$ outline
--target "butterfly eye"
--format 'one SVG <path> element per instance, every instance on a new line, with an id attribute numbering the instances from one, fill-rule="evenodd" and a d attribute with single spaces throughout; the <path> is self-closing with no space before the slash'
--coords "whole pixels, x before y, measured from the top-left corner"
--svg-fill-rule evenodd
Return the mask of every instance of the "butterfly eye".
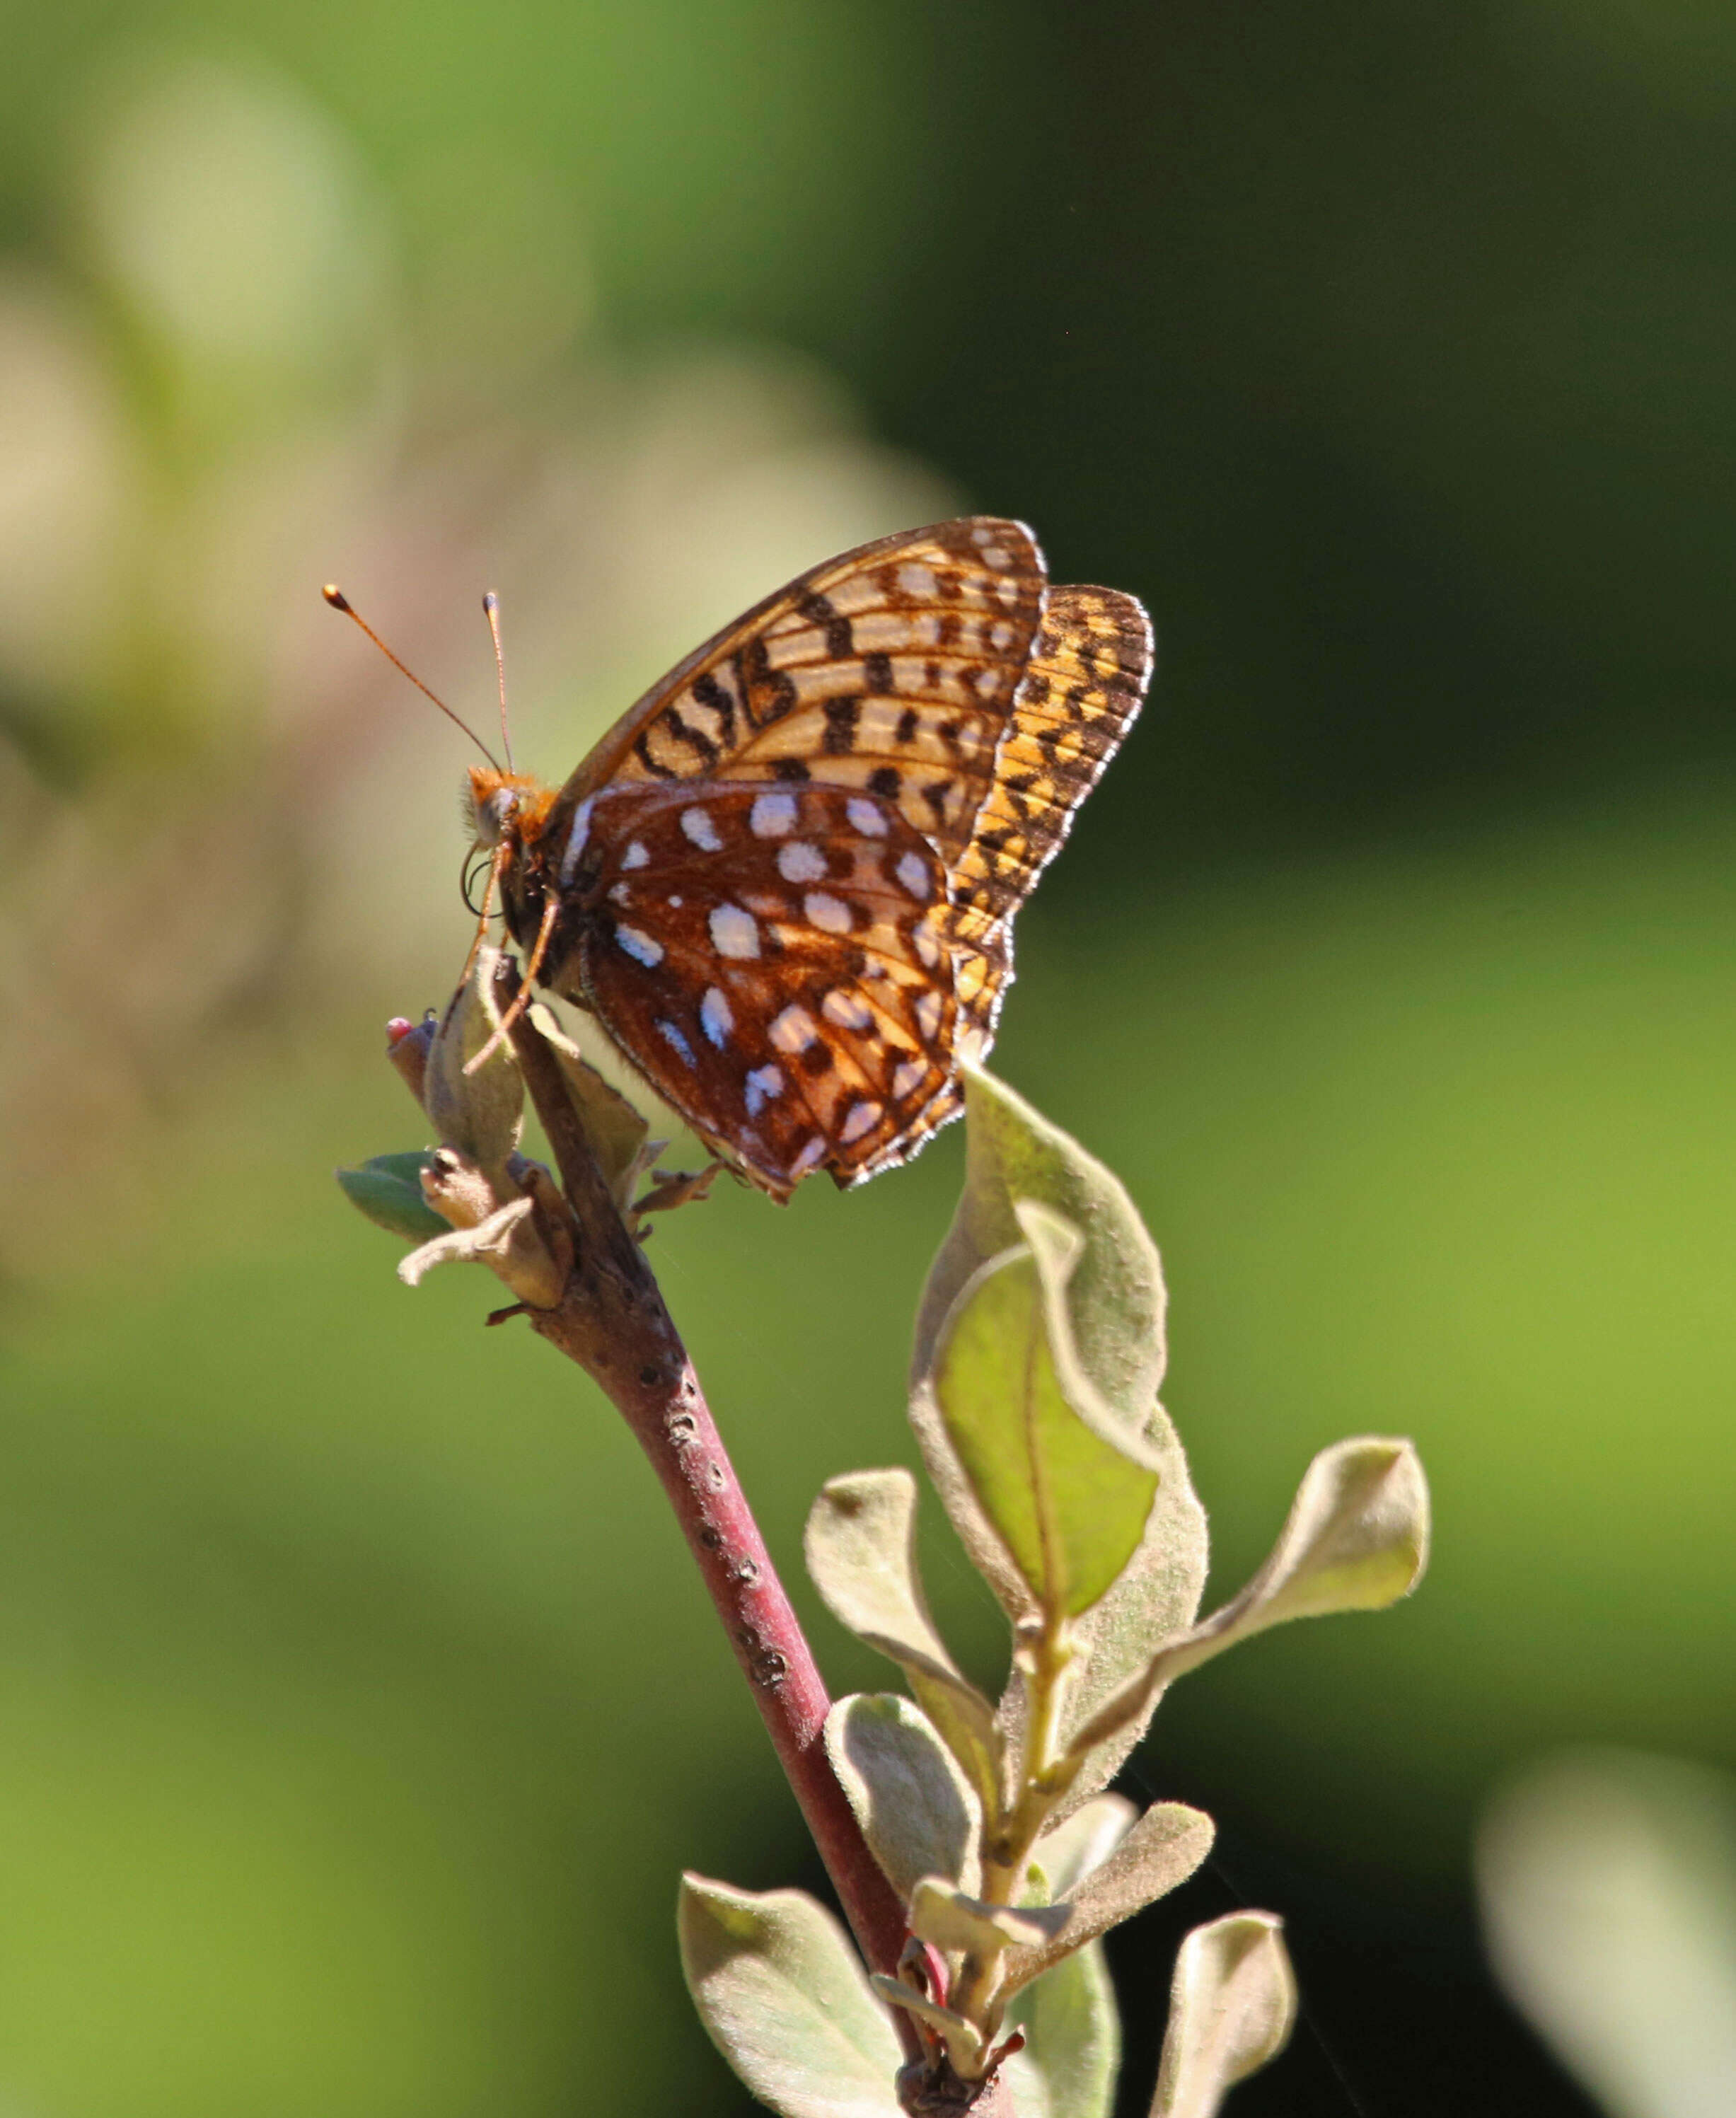
<path id="1" fill-rule="evenodd" d="M 472 828 L 476 844 L 486 849 L 496 848 L 507 835 L 518 812 L 520 797 L 517 790 L 503 785 L 485 792 L 473 784 L 469 791 Z"/>

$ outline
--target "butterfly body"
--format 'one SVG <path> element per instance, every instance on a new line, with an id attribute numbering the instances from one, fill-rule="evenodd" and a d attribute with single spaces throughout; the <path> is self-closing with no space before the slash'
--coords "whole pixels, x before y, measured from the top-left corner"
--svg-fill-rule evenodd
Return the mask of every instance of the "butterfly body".
<path id="1" fill-rule="evenodd" d="M 882 540 L 813 569 L 698 649 L 626 714 L 557 793 L 517 775 L 473 770 L 470 798 L 479 843 L 493 848 L 508 926 L 547 987 L 591 1010 L 635 1066 L 706 1141 L 775 1198 L 821 1168 L 846 1186 L 905 1159 L 961 1108 L 958 1063 L 987 1052 L 1011 969 L 1011 921 L 1138 708 L 1150 671 L 1150 628 L 1137 603 L 1109 590 L 1050 588 L 1030 531 L 997 518 L 970 518 Z"/>

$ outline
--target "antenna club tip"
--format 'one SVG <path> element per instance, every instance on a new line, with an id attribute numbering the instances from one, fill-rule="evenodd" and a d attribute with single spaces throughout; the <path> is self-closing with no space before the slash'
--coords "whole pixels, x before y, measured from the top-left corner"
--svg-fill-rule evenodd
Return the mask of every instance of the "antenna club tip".
<path id="1" fill-rule="evenodd" d="M 323 599 L 330 606 L 341 612 L 350 613 L 351 608 L 344 594 L 336 585 L 328 583 L 323 586 L 321 592 Z"/>
<path id="2" fill-rule="evenodd" d="M 491 590 L 484 592 L 483 598 L 483 607 L 486 613 L 492 615 L 498 611 L 498 599 L 495 592 Z"/>

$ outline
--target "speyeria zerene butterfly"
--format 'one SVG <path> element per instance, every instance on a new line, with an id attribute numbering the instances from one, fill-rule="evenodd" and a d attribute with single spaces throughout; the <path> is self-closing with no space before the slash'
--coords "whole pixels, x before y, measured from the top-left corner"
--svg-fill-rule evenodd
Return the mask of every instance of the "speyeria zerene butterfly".
<path id="1" fill-rule="evenodd" d="M 610 730 L 558 792 L 514 772 L 474 767 L 470 795 L 478 845 L 492 850 L 508 926 L 535 979 L 593 1014 L 633 1066 L 715 1152 L 779 1200 L 819 1168 L 847 1187 L 905 1160 L 962 1108 L 958 1062 L 987 1054 L 1011 970 L 1011 923 L 1139 709 L 1151 668 L 1151 627 L 1137 600 L 1099 587 L 1050 586 L 1035 537 L 1019 522 L 978 516 L 881 539 L 812 568 L 720 632 L 658 682 Z"/>

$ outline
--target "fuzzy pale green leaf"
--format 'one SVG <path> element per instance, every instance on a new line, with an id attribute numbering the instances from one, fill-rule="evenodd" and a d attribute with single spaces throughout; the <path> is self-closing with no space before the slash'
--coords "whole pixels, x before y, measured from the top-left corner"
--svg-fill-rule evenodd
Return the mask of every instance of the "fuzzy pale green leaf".
<path id="1" fill-rule="evenodd" d="M 347 1198 L 371 1221 L 396 1236 L 419 1244 L 445 1234 L 449 1224 L 428 1205 L 422 1190 L 421 1177 L 432 1158 L 426 1149 L 373 1156 L 358 1168 L 339 1168 L 334 1174 Z"/>
<path id="2" fill-rule="evenodd" d="M 921 1878 L 939 1874 L 967 1892 L 975 1891 L 979 1878 L 979 1843 L 981 1812 L 978 1801 L 939 1736 L 915 1704 L 896 1695 L 858 1695 L 836 1702 L 827 1715 L 824 1731 L 828 1756 L 874 1857 L 901 1899 L 908 1899 Z"/>
<path id="3" fill-rule="evenodd" d="M 1099 1795 L 1045 1829 L 1037 1840 L 1032 1856 L 1046 1879 L 1046 1895 L 1053 1900 L 1071 1897 L 1083 1877 L 1103 1864 L 1131 1829 L 1141 1814 L 1134 1803 L 1121 1795 Z"/>
<path id="4" fill-rule="evenodd" d="M 1192 1489 L 1179 1439 L 1161 1405 L 1154 1405 L 1146 1422 L 1146 1441 L 1160 1463 L 1157 1493 L 1138 1547 L 1105 1597 L 1073 1625 L 1074 1662 L 1062 1714 L 1062 1734 L 1071 1744 L 1132 1677 L 1142 1681 L 1136 1710 L 1080 1745 L 1076 1777 L 1054 1813 L 1054 1821 L 1065 1818 L 1106 1787 L 1138 1741 L 1161 1695 L 1162 1686 L 1143 1686 L 1155 1648 L 1190 1625 L 1197 1611 L 1208 1569 L 1206 1514 Z M 1025 1702 L 1022 1675 L 1016 1668 L 998 1717 L 1003 1743 L 1016 1744 L 1023 1723 Z"/>
<path id="5" fill-rule="evenodd" d="M 1051 1617 L 1076 1616 L 1102 1598 L 1139 1546 L 1156 1488 L 1158 1473 L 1103 1433 L 1103 1420 L 1086 1417 L 1063 1389 L 1050 1338 L 1044 1263 L 1023 1242 L 985 1263 L 962 1288 L 937 1341 L 931 1380 L 933 1399 L 956 1461 L 985 1519 L 1004 1546 L 1036 1607 Z M 1051 1277 L 1063 1264 L 1051 1252 L 1047 1266 Z"/>
<path id="6" fill-rule="evenodd" d="M 1137 1549 L 1106 1595 L 1072 1625 L 1076 1651 L 1063 1715 L 1063 1733 L 1071 1736 L 1169 1639 L 1193 1624 L 1205 1584 L 1208 1561 L 1205 1515 L 1192 1490 L 1179 1439 L 1155 1394 L 1163 1367 L 1163 1288 L 1156 1252 L 1123 1188 L 1106 1168 L 990 1075 L 966 1068 L 968 1154 L 965 1191 L 925 1289 L 916 1341 L 910 1413 L 929 1470 L 965 1548 L 1016 1624 L 1035 1614 L 1028 1589 L 984 1519 L 953 1452 L 927 1381 L 937 1333 L 960 1288 L 984 1261 L 1024 1238 L 1016 1209 L 1021 1200 L 1049 1206 L 1084 1235 L 1085 1251 L 1067 1288 L 1074 1335 L 1099 1394 L 1138 1429 L 1160 1471 L 1157 1494 Z M 1092 1748 L 1061 1809 L 1076 1807 L 1107 1784 L 1141 1733 L 1143 1718 L 1125 1718 Z M 1022 1676 L 1016 1670 L 997 1718 L 1002 1742 L 1016 1746 L 1026 1707 Z"/>
<path id="7" fill-rule="evenodd" d="M 480 948 L 469 974 L 451 999 L 428 1050 L 424 1084 L 424 1107 L 441 1140 L 489 1171 L 501 1168 L 516 1149 L 522 1130 L 524 1084 L 509 1043 L 502 1040 L 474 1074 L 465 1069 L 485 1048 L 501 1024 L 493 982 L 501 951 Z"/>
<path id="8" fill-rule="evenodd" d="M 1163 1286 L 1157 1253 L 1124 1189 L 1105 1168 L 991 1075 L 969 1066 L 964 1069 L 967 1117 L 966 1184 L 951 1228 L 931 1270 L 919 1314 L 912 1373 L 910 1413 L 933 1481 L 966 1548 L 1016 1623 L 1034 1614 L 1035 1604 L 1023 1577 L 993 1531 L 955 1455 L 929 1386 L 942 1332 L 965 1285 L 991 1260 L 1027 1240 L 1016 1209 L 1023 1201 L 1056 1213 L 1083 1237 L 1083 1251 L 1067 1282 L 1066 1300 L 1081 1369 L 1123 1431 L 1143 1437 L 1164 1367 Z"/>
<path id="9" fill-rule="evenodd" d="M 1229 2089 L 1268 2062 L 1283 2049 L 1294 2023 L 1297 2004 L 1295 1982 L 1277 1917 L 1261 1911 L 1234 1912 L 1192 1931 L 1181 1945 L 1172 1985 L 1169 2019 L 1150 2118 L 1213 2118 Z"/>
<path id="10" fill-rule="evenodd" d="M 894 2081 L 904 2056 L 899 2041 L 840 1926 L 821 1906 L 799 1891 L 748 1893 L 689 1873 L 683 1878 L 678 1917 L 681 1958 L 687 1986 L 707 2031 L 748 2091 L 782 2118 L 900 2118 Z"/>
<path id="11" fill-rule="evenodd" d="M 1081 1875 L 1067 1900 L 1052 1909 L 1066 1912 L 1066 1921 L 1038 1945 L 1019 1948 L 1009 1959 L 1006 1978 L 1012 1987 L 1022 1986 L 1070 1954 L 1177 1888 L 1195 1873 L 1211 1850 L 1215 1830 L 1210 1816 L 1183 1803 L 1161 1803 L 1147 1809 L 1100 1863 Z"/>
<path id="12" fill-rule="evenodd" d="M 919 1703 L 983 1802 L 993 1801 L 1000 1773 L 998 1738 L 989 1702 L 956 1668 L 928 1612 L 916 1562 L 914 1541 L 917 1490 L 910 1472 L 897 1468 L 846 1474 L 827 1482 L 810 1512 L 804 1538 L 804 1554 L 810 1577 L 839 1621 L 901 1667 Z"/>
<path id="13" fill-rule="evenodd" d="M 909 1919 L 911 1932 L 940 1949 L 995 1954 L 1012 1945 L 1039 1945 L 1065 1923 L 1065 1908 L 1044 1905 L 1014 1908 L 980 1900 L 952 1886 L 940 1875 L 921 1878 L 910 1895 Z"/>
<path id="14" fill-rule="evenodd" d="M 925 1288 L 917 1330 L 914 1371 L 919 1376 L 931 1366 L 942 1324 L 965 1283 L 983 1264 L 1024 1238 L 1016 1213 L 1016 1201 L 1034 1201 L 1060 1215 L 1084 1237 L 1084 1253 L 1067 1289 L 1075 1335 L 1095 1388 L 1131 1428 L 1137 1429 L 1160 1383 L 1164 1367 L 1164 1291 L 1158 1254 L 1123 1185 L 1100 1163 L 992 1075 L 968 1065 L 962 1070 L 966 1094 L 967 1163 L 965 1193 Z"/>
<path id="15" fill-rule="evenodd" d="M 1018 2058 L 1035 2078 L 1040 2106 L 1059 2118 L 1110 2118 L 1121 2053 L 1120 2022 L 1102 1944 L 1091 1942 L 1077 1950 L 1018 1993 L 1007 2013 L 1007 2027 L 1022 2028 L 1028 2042 Z M 1025 2118 L 1030 2102 L 1021 2072 L 1012 2075 L 1018 2118 Z"/>
<path id="16" fill-rule="evenodd" d="M 1309 1466 L 1277 1542 L 1261 1569 L 1232 1602 L 1163 1646 L 1147 1667 L 1105 1702 L 1075 1741 L 1088 1746 L 1111 1732 L 1122 1718 L 1147 1718 L 1157 1693 L 1173 1679 L 1246 1638 L 1293 1618 L 1385 1607 L 1411 1592 L 1427 1565 L 1430 1524 L 1428 1492 L 1419 1459 L 1407 1441 L 1366 1436 L 1345 1441 L 1320 1453 Z"/>
<path id="17" fill-rule="evenodd" d="M 1093 1941 L 1085 1945 L 1013 1995 L 1006 2014 L 1006 2028 L 1022 2029 L 1027 2042 L 1012 2061 L 1018 2118 L 1028 2111 L 1056 2118 L 1109 2118 L 1122 2052 L 1120 2021 L 1103 1945 Z M 1035 1861 L 1027 1872 L 1021 1905 L 1048 1905 L 1057 1894 L 1056 1878 L 1076 1880 L 1080 1862 L 1093 1865 L 1091 1852 L 1124 1830 L 1133 1806 L 1108 1796 L 1077 1815 L 1086 1821 L 1048 1835 L 1043 1844 L 1051 1866 Z"/>

